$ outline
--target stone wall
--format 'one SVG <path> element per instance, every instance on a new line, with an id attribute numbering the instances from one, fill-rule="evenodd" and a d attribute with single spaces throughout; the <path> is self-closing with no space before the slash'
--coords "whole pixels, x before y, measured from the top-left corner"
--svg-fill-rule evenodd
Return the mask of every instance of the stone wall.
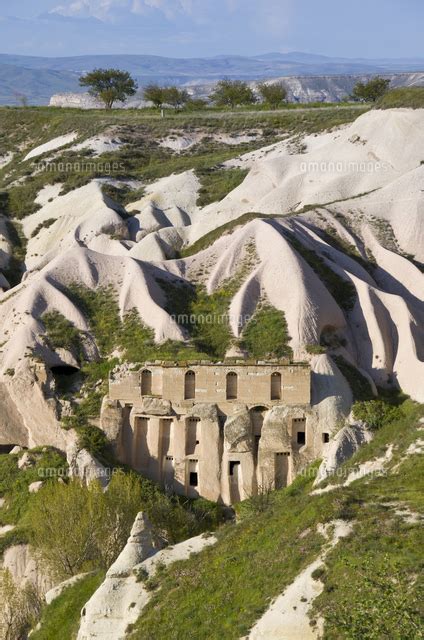
<path id="1" fill-rule="evenodd" d="M 257 363 L 253 364 L 196 364 L 184 366 L 155 364 L 146 364 L 138 371 L 120 372 L 111 378 L 109 396 L 103 401 L 101 425 L 114 445 L 117 456 L 145 476 L 181 494 L 193 497 L 199 496 L 230 504 L 267 489 L 286 486 L 312 460 L 321 454 L 325 439 L 314 411 L 310 408 L 310 367 L 303 364 Z M 235 375 L 237 380 L 228 386 L 227 374 Z"/>
<path id="2" fill-rule="evenodd" d="M 230 401 L 242 402 L 249 405 L 260 404 L 270 405 L 274 404 L 297 405 L 310 403 L 310 367 L 306 364 L 201 364 L 186 366 L 145 365 L 141 371 L 130 372 L 125 376 L 110 380 L 109 391 L 109 398 L 129 402 L 139 402 L 142 395 L 150 395 L 165 398 L 171 402 L 181 404 L 187 400 L 225 405 Z M 229 396 L 228 392 L 229 384 L 228 379 L 232 376 L 235 380 L 236 392 Z M 194 394 L 187 394 L 188 384 L 187 380 L 190 375 L 194 378 Z M 149 378 L 149 384 L 143 385 L 143 378 Z M 146 387 L 147 393 L 142 394 L 142 386 Z"/>

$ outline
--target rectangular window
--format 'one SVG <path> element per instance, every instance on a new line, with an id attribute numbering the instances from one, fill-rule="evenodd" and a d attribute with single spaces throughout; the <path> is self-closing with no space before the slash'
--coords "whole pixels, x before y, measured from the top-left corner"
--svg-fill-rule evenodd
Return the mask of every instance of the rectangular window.
<path id="1" fill-rule="evenodd" d="M 238 468 L 240 465 L 240 461 L 230 461 L 229 464 L 229 475 L 232 476 L 236 475 L 237 471 L 238 473 Z"/>
<path id="2" fill-rule="evenodd" d="M 304 431 L 298 431 L 297 434 L 297 443 L 300 444 L 305 444 L 306 440 Z"/>
<path id="3" fill-rule="evenodd" d="M 193 455 L 197 453 L 196 448 L 200 442 L 200 432 L 201 426 L 199 418 L 189 417 L 186 422 L 186 455 Z"/>
<path id="4" fill-rule="evenodd" d="M 190 486 L 195 487 L 199 486 L 198 485 L 198 476 L 197 472 L 195 472 L 191 471 L 189 475 L 189 482 Z"/>
<path id="5" fill-rule="evenodd" d="M 322 436 L 323 443 L 328 443 L 330 439 L 329 433 L 323 433 Z"/>

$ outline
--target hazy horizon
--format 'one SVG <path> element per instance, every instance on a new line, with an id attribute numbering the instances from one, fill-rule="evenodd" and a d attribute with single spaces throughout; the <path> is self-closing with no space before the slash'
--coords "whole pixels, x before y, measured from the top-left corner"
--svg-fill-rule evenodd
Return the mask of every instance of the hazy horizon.
<path id="1" fill-rule="evenodd" d="M 372 3 L 360 0 L 353 5 L 341 5 L 335 0 L 264 0 L 260 4 L 253 0 L 37 0 L 23 0 L 12 6 L 4 0 L 0 0 L 0 26 L 1 48 L 3 54 L 60 57 L 90 55 L 153 55 L 177 58 L 202 58 L 223 55 L 255 56 L 270 52 L 303 52 L 332 57 L 375 59 L 419 58 L 423 56 L 421 27 L 424 16 L 424 5 L 421 0 L 376 0 Z"/>

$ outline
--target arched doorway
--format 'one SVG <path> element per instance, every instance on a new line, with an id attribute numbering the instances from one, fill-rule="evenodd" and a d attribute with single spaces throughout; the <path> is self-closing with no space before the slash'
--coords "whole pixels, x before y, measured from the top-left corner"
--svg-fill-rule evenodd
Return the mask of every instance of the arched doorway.
<path id="1" fill-rule="evenodd" d="M 238 393 L 238 375 L 234 372 L 228 372 L 226 378 L 226 399 L 237 399 Z"/>
<path id="2" fill-rule="evenodd" d="M 277 400 L 281 399 L 281 374 L 277 372 L 275 372 L 271 374 L 271 400 Z"/>
<path id="3" fill-rule="evenodd" d="M 191 370 L 186 372 L 184 382 L 184 399 L 194 399 L 195 395 L 196 379 L 195 372 Z"/>
<path id="4" fill-rule="evenodd" d="M 141 394 L 144 395 L 151 395 L 152 393 L 152 374 L 150 370 L 144 369 L 141 374 Z"/>

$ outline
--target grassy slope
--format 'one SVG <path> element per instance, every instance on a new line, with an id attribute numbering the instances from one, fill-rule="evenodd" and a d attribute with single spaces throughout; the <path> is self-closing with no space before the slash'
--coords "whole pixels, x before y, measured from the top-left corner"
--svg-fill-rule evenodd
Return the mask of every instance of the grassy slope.
<path id="1" fill-rule="evenodd" d="M 5 549 L 15 544 L 26 543 L 28 539 L 24 518 L 31 495 L 28 488 L 30 484 L 45 476 L 44 469 L 66 468 L 67 464 L 64 454 L 60 454 L 53 449 L 43 448 L 45 450 L 35 449 L 29 452 L 31 467 L 20 470 L 18 466 L 18 455 L 4 454 L 0 455 L 0 497 L 5 499 L 5 505 L 0 511 L 0 526 L 13 524 L 16 528 L 0 538 L 0 555 L 2 555 Z"/>
<path id="2" fill-rule="evenodd" d="M 61 135 L 76 131 L 82 139 L 112 128 L 114 133 L 119 126 L 119 136 L 127 144 L 126 148 L 102 156 L 102 163 L 117 161 L 120 166 L 108 172 L 115 177 L 138 178 L 149 181 L 177 172 L 192 168 L 204 171 L 241 152 L 261 147 L 275 141 L 279 135 L 317 132 L 354 120 L 363 110 L 356 108 L 339 108 L 301 111 L 285 109 L 273 112 L 212 112 L 172 114 L 163 119 L 148 110 L 85 111 L 53 108 L 0 109 L 0 146 L 3 154 L 11 150 L 16 154 L 12 162 L 0 172 L 0 186 L 7 186 L 12 180 L 29 174 L 33 169 L 33 160 L 20 164 L 28 150 Z M 253 129 L 261 128 L 263 133 L 260 139 L 235 147 L 206 141 L 184 153 L 174 154 L 171 150 L 156 146 L 156 141 L 167 134 L 187 133 L 200 129 L 207 134 L 222 133 L 242 133 Z M 96 175 L 105 175 L 101 170 L 91 169 L 78 176 L 58 170 L 40 174 L 15 189 L 16 193 L 30 192 L 26 200 L 44 184 L 59 180 L 72 188 Z M 57 160 L 70 160 L 74 163 L 89 159 L 87 155 L 75 153 L 62 149 Z M 26 144 L 25 150 L 16 151 L 21 144 Z M 19 210 L 21 217 L 26 213 Z"/>
<path id="3" fill-rule="evenodd" d="M 424 87 L 405 87 L 394 89 L 385 94 L 378 102 L 376 106 L 380 109 L 403 108 L 414 108 L 412 109 L 424 108 Z"/>
<path id="4" fill-rule="evenodd" d="M 56 599 L 44 609 L 40 623 L 40 629 L 31 634 L 32 640 L 74 640 L 78 632 L 81 612 L 82 608 L 94 592 L 100 585 L 104 578 L 104 574 L 100 572 L 93 575 L 87 576 L 75 584 L 69 587 Z"/>
<path id="5" fill-rule="evenodd" d="M 417 573 L 422 563 L 418 526 L 406 523 L 394 514 L 394 509 L 381 504 L 394 501 L 406 503 L 413 511 L 424 512 L 423 487 L 423 460 L 421 456 L 406 459 L 398 472 L 357 482 L 348 487 L 317 496 L 308 495 L 313 480 L 300 476 L 290 488 L 273 493 L 270 506 L 261 513 L 253 511 L 238 524 L 227 525 L 218 533 L 219 542 L 200 556 L 175 565 L 160 574 L 158 589 L 134 630 L 133 638 L 139 640 L 179 639 L 188 638 L 194 640 L 237 639 L 244 635 L 277 595 L 319 554 L 324 539 L 316 533 L 316 524 L 338 518 L 354 520 L 354 535 L 340 543 L 328 558 L 324 591 L 316 602 L 314 615 L 323 615 L 328 619 L 325 638 L 351 638 L 361 640 L 381 637 L 411 639 L 423 635 L 378 635 L 378 629 L 364 629 L 356 636 L 343 627 L 346 599 L 352 608 L 371 608 L 378 605 L 370 597 L 363 602 L 355 587 L 371 553 L 374 568 L 385 564 L 387 555 L 400 564 L 401 570 L 409 579 Z M 424 413 L 424 408 L 407 402 L 404 418 L 383 428 L 372 443 L 362 449 L 345 467 L 347 472 L 357 463 L 382 453 L 389 442 L 397 442 L 398 449 L 393 461 L 394 466 L 409 444 L 417 438 L 417 418 Z M 249 502 L 240 507 L 248 512 Z M 418 585 L 412 588 L 418 592 Z"/>

